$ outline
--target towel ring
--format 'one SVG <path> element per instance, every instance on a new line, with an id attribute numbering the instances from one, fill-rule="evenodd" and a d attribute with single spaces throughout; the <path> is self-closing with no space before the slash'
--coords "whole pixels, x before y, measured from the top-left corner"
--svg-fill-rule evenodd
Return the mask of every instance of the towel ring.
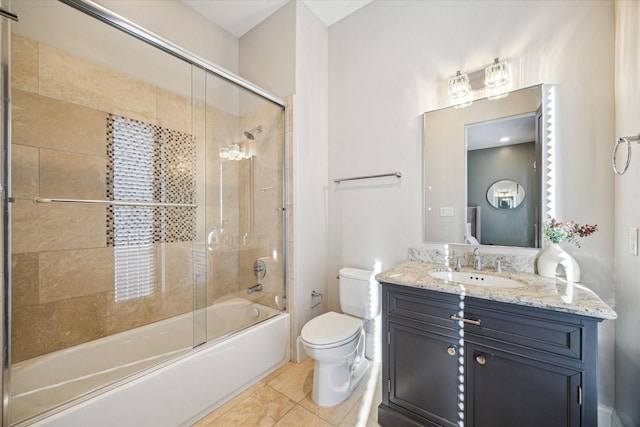
<path id="1" fill-rule="evenodd" d="M 629 167 L 631 159 L 631 142 L 636 142 L 637 144 L 640 140 L 640 134 L 635 136 L 617 138 L 613 151 L 612 158 L 612 166 L 615 173 L 619 175 L 626 173 Z M 625 164 L 622 170 L 619 170 L 617 166 L 616 159 L 617 152 L 621 144 L 625 144 L 627 149 L 627 155 Z"/>

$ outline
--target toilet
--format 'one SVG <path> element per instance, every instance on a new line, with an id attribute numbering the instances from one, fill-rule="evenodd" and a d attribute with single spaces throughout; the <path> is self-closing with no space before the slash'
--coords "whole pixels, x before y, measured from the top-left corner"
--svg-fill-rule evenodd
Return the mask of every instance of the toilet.
<path id="1" fill-rule="evenodd" d="M 349 397 L 365 373 L 369 363 L 365 356 L 365 330 L 363 321 L 368 321 L 378 316 L 380 309 L 380 294 L 379 285 L 374 276 L 374 272 L 353 268 L 342 268 L 339 273 L 339 293 L 341 310 L 345 313 L 328 312 L 314 318 L 303 326 L 299 340 L 308 356 L 315 360 L 312 394 L 312 399 L 316 404 L 326 407 L 337 405 Z"/>

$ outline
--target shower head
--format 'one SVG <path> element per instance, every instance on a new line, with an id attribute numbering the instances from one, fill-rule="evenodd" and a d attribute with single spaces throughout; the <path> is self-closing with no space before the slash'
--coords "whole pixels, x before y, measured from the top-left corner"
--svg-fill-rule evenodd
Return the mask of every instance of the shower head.
<path id="1" fill-rule="evenodd" d="M 248 131 L 244 131 L 244 135 L 250 140 L 254 140 L 255 138 L 255 134 L 257 133 L 261 133 L 262 131 L 262 127 L 263 126 L 259 125 Z"/>

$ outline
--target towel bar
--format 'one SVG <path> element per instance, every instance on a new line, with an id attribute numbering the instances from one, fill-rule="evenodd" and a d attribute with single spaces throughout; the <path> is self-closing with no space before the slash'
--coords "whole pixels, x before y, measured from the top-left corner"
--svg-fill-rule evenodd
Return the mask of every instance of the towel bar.
<path id="1" fill-rule="evenodd" d="M 375 175 L 371 175 L 354 177 L 346 178 L 334 179 L 334 183 L 339 183 L 344 181 L 357 180 L 376 178 L 394 176 L 398 178 L 402 177 L 402 173 L 400 172 L 394 172 L 392 173 L 381 174 Z"/>

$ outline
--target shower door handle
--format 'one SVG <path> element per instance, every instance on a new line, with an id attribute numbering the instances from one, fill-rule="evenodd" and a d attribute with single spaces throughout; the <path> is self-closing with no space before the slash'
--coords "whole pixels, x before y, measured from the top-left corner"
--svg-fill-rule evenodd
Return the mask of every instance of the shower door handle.
<path id="1" fill-rule="evenodd" d="M 169 207 L 192 208 L 197 208 L 198 206 L 194 204 L 175 203 L 153 202 L 140 201 L 118 200 L 101 200 L 79 199 L 71 199 L 49 198 L 36 197 L 32 200 L 36 203 L 42 203 L 46 204 L 50 203 L 57 204 L 82 204 L 105 205 L 118 206 L 141 207 Z"/>

